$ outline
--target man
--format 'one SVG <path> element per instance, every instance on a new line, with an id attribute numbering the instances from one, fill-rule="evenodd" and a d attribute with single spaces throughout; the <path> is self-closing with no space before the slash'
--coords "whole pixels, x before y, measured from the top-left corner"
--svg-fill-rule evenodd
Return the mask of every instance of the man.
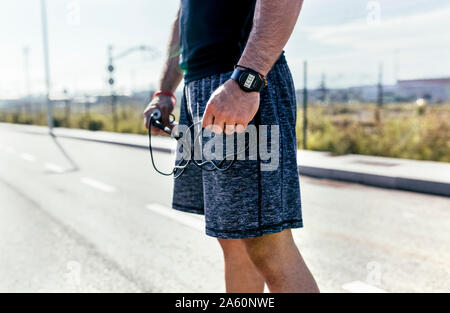
<path id="1" fill-rule="evenodd" d="M 162 114 L 162 121 L 167 125 L 176 100 L 173 94 L 182 78 L 180 67 L 184 70 L 185 89 L 180 111 L 180 124 L 190 126 L 199 121 L 204 128 L 218 134 L 244 133 L 248 125 L 279 125 L 279 165 L 271 171 L 261 171 L 261 159 L 238 161 L 227 171 L 205 171 L 190 165 L 174 184 L 173 209 L 205 215 L 207 234 L 217 238 L 223 250 L 225 265 L 226 292 L 263 292 L 265 282 L 271 292 L 319 292 L 318 287 L 295 245 L 290 229 L 302 227 L 299 181 L 296 158 L 296 138 L 295 134 L 296 112 L 295 90 L 283 50 L 294 28 L 302 6 L 302 0 L 181 0 L 181 5 L 172 30 L 167 61 L 160 82 L 160 91 L 156 93 L 144 113 L 146 126 L 152 112 L 158 108 Z"/>

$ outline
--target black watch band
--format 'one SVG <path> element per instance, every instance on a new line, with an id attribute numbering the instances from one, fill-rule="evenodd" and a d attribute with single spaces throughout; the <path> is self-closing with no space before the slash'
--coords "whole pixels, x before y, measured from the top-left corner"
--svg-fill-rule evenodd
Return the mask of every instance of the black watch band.
<path id="1" fill-rule="evenodd" d="M 260 92 L 266 85 L 266 81 L 264 76 L 253 70 L 248 68 L 240 68 L 237 66 L 232 74 L 231 79 L 235 80 L 243 91 L 248 92 Z"/>

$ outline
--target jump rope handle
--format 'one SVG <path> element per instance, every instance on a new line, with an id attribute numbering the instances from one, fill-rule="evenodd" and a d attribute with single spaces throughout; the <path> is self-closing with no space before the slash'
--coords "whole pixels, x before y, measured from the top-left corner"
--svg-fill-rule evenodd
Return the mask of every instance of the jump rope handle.
<path id="1" fill-rule="evenodd" d="M 155 127 L 163 131 L 168 134 L 172 137 L 176 139 L 179 139 L 177 138 L 178 136 L 167 126 L 166 126 L 160 121 L 161 117 L 162 114 L 161 114 L 160 110 L 157 109 L 153 111 L 150 117 L 150 123 Z"/>

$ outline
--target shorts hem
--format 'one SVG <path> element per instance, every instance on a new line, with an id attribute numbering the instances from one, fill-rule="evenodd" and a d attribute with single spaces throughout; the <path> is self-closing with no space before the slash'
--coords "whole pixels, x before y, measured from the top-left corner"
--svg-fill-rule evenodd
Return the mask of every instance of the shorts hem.
<path id="1" fill-rule="evenodd" d="M 261 236 L 274 233 L 278 233 L 286 229 L 303 228 L 303 223 L 301 219 L 296 221 L 290 221 L 275 225 L 270 225 L 262 227 L 257 229 L 232 231 L 225 231 L 217 230 L 206 228 L 206 234 L 212 237 L 224 239 L 239 239 L 260 237 Z"/>
<path id="2" fill-rule="evenodd" d="M 205 210 L 196 208 L 183 206 L 175 204 L 172 204 L 172 208 L 178 211 L 180 211 L 184 212 L 197 214 L 202 215 L 204 215 L 204 211 Z"/>

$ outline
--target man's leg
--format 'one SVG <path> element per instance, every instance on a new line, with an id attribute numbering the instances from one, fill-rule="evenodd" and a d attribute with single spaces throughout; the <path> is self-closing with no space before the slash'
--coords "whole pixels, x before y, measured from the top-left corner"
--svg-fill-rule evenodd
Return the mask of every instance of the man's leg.
<path id="1" fill-rule="evenodd" d="M 225 272 L 226 292 L 263 292 L 264 288 L 264 279 L 253 264 L 247 252 L 244 242 L 240 239 L 218 239 L 223 251 L 225 263 Z"/>
<path id="2" fill-rule="evenodd" d="M 290 229 L 287 229 L 280 233 L 271 234 L 255 238 L 243 239 L 250 258 L 263 276 L 271 292 L 293 292 L 312 293 L 319 292 L 318 287 L 311 273 L 304 262 L 294 242 Z"/>

